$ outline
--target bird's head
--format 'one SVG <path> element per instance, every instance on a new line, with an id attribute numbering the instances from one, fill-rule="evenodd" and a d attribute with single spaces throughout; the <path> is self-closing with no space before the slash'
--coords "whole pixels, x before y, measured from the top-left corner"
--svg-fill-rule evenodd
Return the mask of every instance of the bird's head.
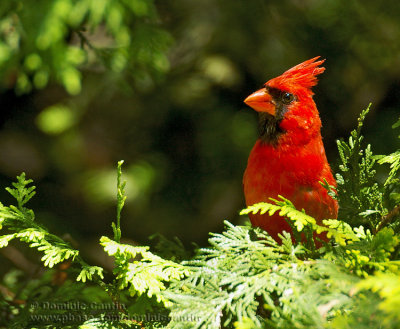
<path id="1" fill-rule="evenodd" d="M 320 57 L 315 57 L 293 67 L 281 75 L 266 82 L 263 87 L 250 95 L 243 101 L 249 106 L 260 113 L 260 137 L 264 142 L 276 144 L 280 136 L 284 133 L 291 130 L 309 130 L 307 134 L 320 130 L 321 123 L 319 117 L 312 95 L 311 87 L 317 84 L 317 78 L 316 76 L 324 72 L 325 68 L 320 66 L 325 60 L 316 60 Z"/>

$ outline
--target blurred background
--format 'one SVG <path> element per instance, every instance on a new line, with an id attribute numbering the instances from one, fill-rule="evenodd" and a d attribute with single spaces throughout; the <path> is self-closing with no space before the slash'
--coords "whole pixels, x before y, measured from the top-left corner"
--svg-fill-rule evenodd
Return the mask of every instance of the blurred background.
<path id="1" fill-rule="evenodd" d="M 248 155 L 257 137 L 257 114 L 243 104 L 243 99 L 266 81 L 305 60 L 319 55 L 326 59 L 326 70 L 313 92 L 323 123 L 322 132 L 329 160 L 335 170 L 338 162 L 336 139 L 346 137 L 355 126 L 358 114 L 372 102 L 372 110 L 367 119 L 364 134 L 376 154 L 390 153 L 399 147 L 397 133 L 390 128 L 400 115 L 400 8 L 398 1 L 298 0 L 269 1 L 177 0 L 40 0 L 2 0 L 0 6 L 0 201 L 5 204 L 13 202 L 5 189 L 23 170 L 37 187 L 37 194 L 30 203 L 38 220 L 58 235 L 69 234 L 79 243 L 96 242 L 101 235 L 112 235 L 111 225 L 116 213 L 116 166 L 118 160 L 125 160 L 123 170 L 128 200 L 122 214 L 122 236 L 147 245 L 149 235 L 159 232 L 168 237 L 178 236 L 184 242 L 204 243 L 210 231 L 221 231 L 224 218 L 239 224 L 238 211 L 244 207 L 241 182 Z"/>

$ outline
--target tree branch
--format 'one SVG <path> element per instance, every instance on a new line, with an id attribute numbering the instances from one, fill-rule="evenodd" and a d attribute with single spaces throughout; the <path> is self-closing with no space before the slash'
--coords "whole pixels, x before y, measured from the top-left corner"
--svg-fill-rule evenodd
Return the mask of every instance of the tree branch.
<path id="1" fill-rule="evenodd" d="M 381 221 L 380 222 L 375 230 L 375 233 L 379 232 L 380 230 L 388 224 L 390 223 L 393 218 L 394 217 L 400 214 L 400 205 L 397 205 L 396 207 L 392 209 L 389 213 L 382 217 Z"/>

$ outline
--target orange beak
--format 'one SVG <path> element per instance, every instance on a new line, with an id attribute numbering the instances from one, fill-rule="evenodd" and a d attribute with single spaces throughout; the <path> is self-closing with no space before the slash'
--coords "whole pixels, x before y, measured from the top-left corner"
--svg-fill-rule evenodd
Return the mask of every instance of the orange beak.
<path id="1" fill-rule="evenodd" d="M 256 111 L 261 112 L 266 112 L 274 116 L 275 116 L 275 104 L 273 101 L 272 97 L 267 92 L 265 88 L 262 88 L 248 96 L 243 102 L 252 108 Z"/>

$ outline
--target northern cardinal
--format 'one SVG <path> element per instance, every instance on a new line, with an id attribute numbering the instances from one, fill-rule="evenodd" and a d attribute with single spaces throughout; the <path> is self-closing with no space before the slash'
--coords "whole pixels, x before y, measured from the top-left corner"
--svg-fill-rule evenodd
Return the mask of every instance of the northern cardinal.
<path id="1" fill-rule="evenodd" d="M 302 210 L 316 219 L 319 225 L 323 219 L 332 219 L 337 218 L 338 206 L 337 201 L 328 195 L 327 191 L 320 183 L 326 181 L 329 185 L 336 186 L 330 167 L 327 161 L 320 131 L 321 127 L 321 122 L 315 102 L 313 101 L 311 87 L 317 84 L 317 76 L 326 70 L 320 66 L 325 60 L 316 60 L 320 57 L 315 57 L 289 69 L 281 75 L 266 82 L 263 88 L 258 90 L 246 98 L 244 102 L 259 113 L 259 137 L 250 154 L 243 180 L 245 197 L 247 206 L 262 202 L 270 202 L 270 198 L 278 199 L 279 194 L 293 202 L 297 209 Z M 267 214 L 249 214 L 252 224 L 265 230 L 276 240 L 280 242 L 278 234 L 284 231 L 291 232 L 291 228 L 284 218 L 275 213 L 272 217 Z M 322 234 L 318 237 L 327 241 L 326 235 Z M 321 245 L 317 240 L 317 246 Z"/>

